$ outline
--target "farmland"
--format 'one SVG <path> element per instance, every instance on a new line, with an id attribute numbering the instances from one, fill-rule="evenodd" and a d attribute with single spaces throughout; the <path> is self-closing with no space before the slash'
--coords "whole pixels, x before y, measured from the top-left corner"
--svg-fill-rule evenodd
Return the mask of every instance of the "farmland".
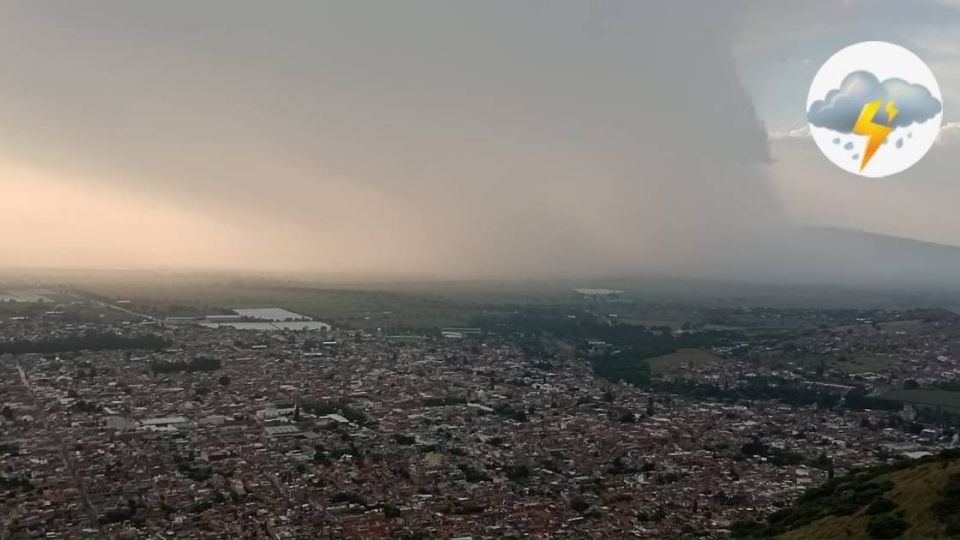
<path id="1" fill-rule="evenodd" d="M 724 360 L 707 351 L 699 349 L 679 349 L 676 352 L 647 359 L 649 365 L 652 373 L 659 375 L 679 374 L 687 370 L 688 366 L 721 362 Z"/>

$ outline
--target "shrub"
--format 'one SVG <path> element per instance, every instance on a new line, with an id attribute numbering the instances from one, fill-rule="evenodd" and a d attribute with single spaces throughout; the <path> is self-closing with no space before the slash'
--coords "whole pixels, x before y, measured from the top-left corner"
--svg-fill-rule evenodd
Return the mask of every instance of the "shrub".
<path id="1" fill-rule="evenodd" d="M 897 508 L 897 504 L 890 500 L 884 497 L 880 497 L 870 504 L 867 509 L 867 514 L 872 515 L 880 514 L 892 511 Z"/>
<path id="2" fill-rule="evenodd" d="M 587 510 L 591 506 L 588 502 L 583 499 L 579 497 L 575 497 L 570 501 L 570 505 L 571 509 L 581 513 Z"/>
<path id="3" fill-rule="evenodd" d="M 870 518 L 867 524 L 867 532 L 870 538 L 875 539 L 887 539 L 899 537 L 909 527 L 909 523 L 902 519 L 892 514 L 885 514 L 876 516 Z"/>
<path id="4" fill-rule="evenodd" d="M 519 464 L 521 465 L 510 466 L 506 468 L 506 476 L 512 481 L 519 483 L 525 482 L 529 477 L 531 473 L 530 468 L 524 464 Z"/>
<path id="5" fill-rule="evenodd" d="M 331 499 L 332 504 L 344 503 L 355 504 L 365 506 L 366 504 L 363 498 L 358 494 L 354 492 L 348 492 L 342 491 L 335 494 Z"/>
<path id="6" fill-rule="evenodd" d="M 945 532 L 951 536 L 956 536 L 960 535 L 960 473 L 951 475 L 941 493 L 940 498 L 932 507 L 933 513 L 945 527 Z"/>
<path id="7" fill-rule="evenodd" d="M 735 521 L 731 526 L 731 536 L 734 538 L 746 539 L 757 538 L 767 538 L 771 536 L 769 529 L 763 522 L 748 520 Z"/>

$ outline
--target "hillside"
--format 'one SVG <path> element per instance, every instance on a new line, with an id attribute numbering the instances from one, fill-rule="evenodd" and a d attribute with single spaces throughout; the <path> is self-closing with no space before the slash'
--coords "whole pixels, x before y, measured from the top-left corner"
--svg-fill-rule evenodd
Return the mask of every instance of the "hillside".
<path id="1" fill-rule="evenodd" d="M 766 538 L 775 537 L 787 539 L 832 538 L 937 538 L 960 536 L 960 450 L 949 450 L 937 455 L 915 460 L 880 466 L 835 478 L 820 486 L 807 491 L 793 506 L 773 512 L 764 522 L 740 522 L 734 525 L 734 538 Z"/>

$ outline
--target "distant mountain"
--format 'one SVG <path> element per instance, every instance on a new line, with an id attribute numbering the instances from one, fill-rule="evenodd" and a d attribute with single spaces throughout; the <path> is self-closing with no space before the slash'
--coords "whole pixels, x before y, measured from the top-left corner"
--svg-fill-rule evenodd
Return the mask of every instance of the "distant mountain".
<path id="1" fill-rule="evenodd" d="M 779 230 L 768 236 L 755 238 L 747 248 L 717 255 L 708 263 L 678 270 L 667 275 L 654 273 L 603 279 L 580 279 L 576 286 L 626 290 L 629 295 L 661 300 L 680 299 L 694 301 L 707 299 L 751 305 L 810 307 L 960 307 L 960 247 L 880 234 L 836 228 L 796 228 Z"/>
<path id="2" fill-rule="evenodd" d="M 835 228 L 800 228 L 789 230 L 782 230 L 765 238 L 758 238 L 749 245 L 749 252 L 736 254 L 739 260 L 728 258 L 718 269 L 720 275 L 747 279 L 755 283 L 846 286 L 891 289 L 951 289 L 960 292 L 960 247 L 880 234 Z"/>
<path id="3" fill-rule="evenodd" d="M 739 522 L 733 525 L 733 538 L 777 538 L 790 539 L 826 538 L 954 538 L 960 536 L 960 450 L 949 450 L 940 454 L 911 461 L 879 466 L 832 479 L 820 486 L 809 490 L 793 505 L 772 513 L 763 521 Z"/>
<path id="4" fill-rule="evenodd" d="M 822 267 L 827 278 L 834 271 L 839 271 L 838 275 L 869 282 L 879 281 L 887 284 L 947 286 L 960 290 L 960 247 L 880 234 L 842 229 L 826 228 L 803 229 L 799 237 L 807 251 L 824 255 L 816 264 Z"/>

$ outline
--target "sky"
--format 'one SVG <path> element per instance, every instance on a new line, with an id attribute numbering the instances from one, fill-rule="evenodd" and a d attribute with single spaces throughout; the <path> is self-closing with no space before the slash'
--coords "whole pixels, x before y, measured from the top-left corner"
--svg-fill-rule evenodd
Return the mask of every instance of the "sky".
<path id="1" fill-rule="evenodd" d="M 960 103 L 960 5 L 949 2 L 699 2 L 452 0 L 258 2 L 235 0 L 0 2 L 0 267 L 215 269 L 439 277 L 567 277 L 651 272 L 762 273 L 790 263 L 764 247 L 789 245 L 796 227 L 840 227 L 960 245 L 960 190 L 955 183 L 960 122 L 950 103 Z M 803 133 L 806 92 L 819 64 L 841 46 L 865 39 L 888 39 L 912 49 L 927 61 L 941 84 L 947 125 L 939 143 L 915 169 L 888 179 L 862 179 L 832 167 Z"/>
<path id="2" fill-rule="evenodd" d="M 770 135 L 771 163 L 767 175 L 782 202 L 785 215 L 797 222 L 861 230 L 960 246 L 960 218 L 956 211 L 960 193 L 956 172 L 960 164 L 960 27 L 960 2 L 852 2 L 838 3 L 830 18 L 815 18 L 800 31 L 785 32 L 753 42 L 747 39 L 736 46 L 739 68 L 744 84 Z M 939 141 L 917 165 L 903 173 L 880 179 L 862 178 L 836 169 L 820 154 L 805 129 L 804 107 L 794 105 L 805 103 L 810 82 L 824 60 L 846 45 L 867 40 L 889 41 L 904 46 L 921 57 L 934 72 L 943 95 L 944 111 Z"/>

